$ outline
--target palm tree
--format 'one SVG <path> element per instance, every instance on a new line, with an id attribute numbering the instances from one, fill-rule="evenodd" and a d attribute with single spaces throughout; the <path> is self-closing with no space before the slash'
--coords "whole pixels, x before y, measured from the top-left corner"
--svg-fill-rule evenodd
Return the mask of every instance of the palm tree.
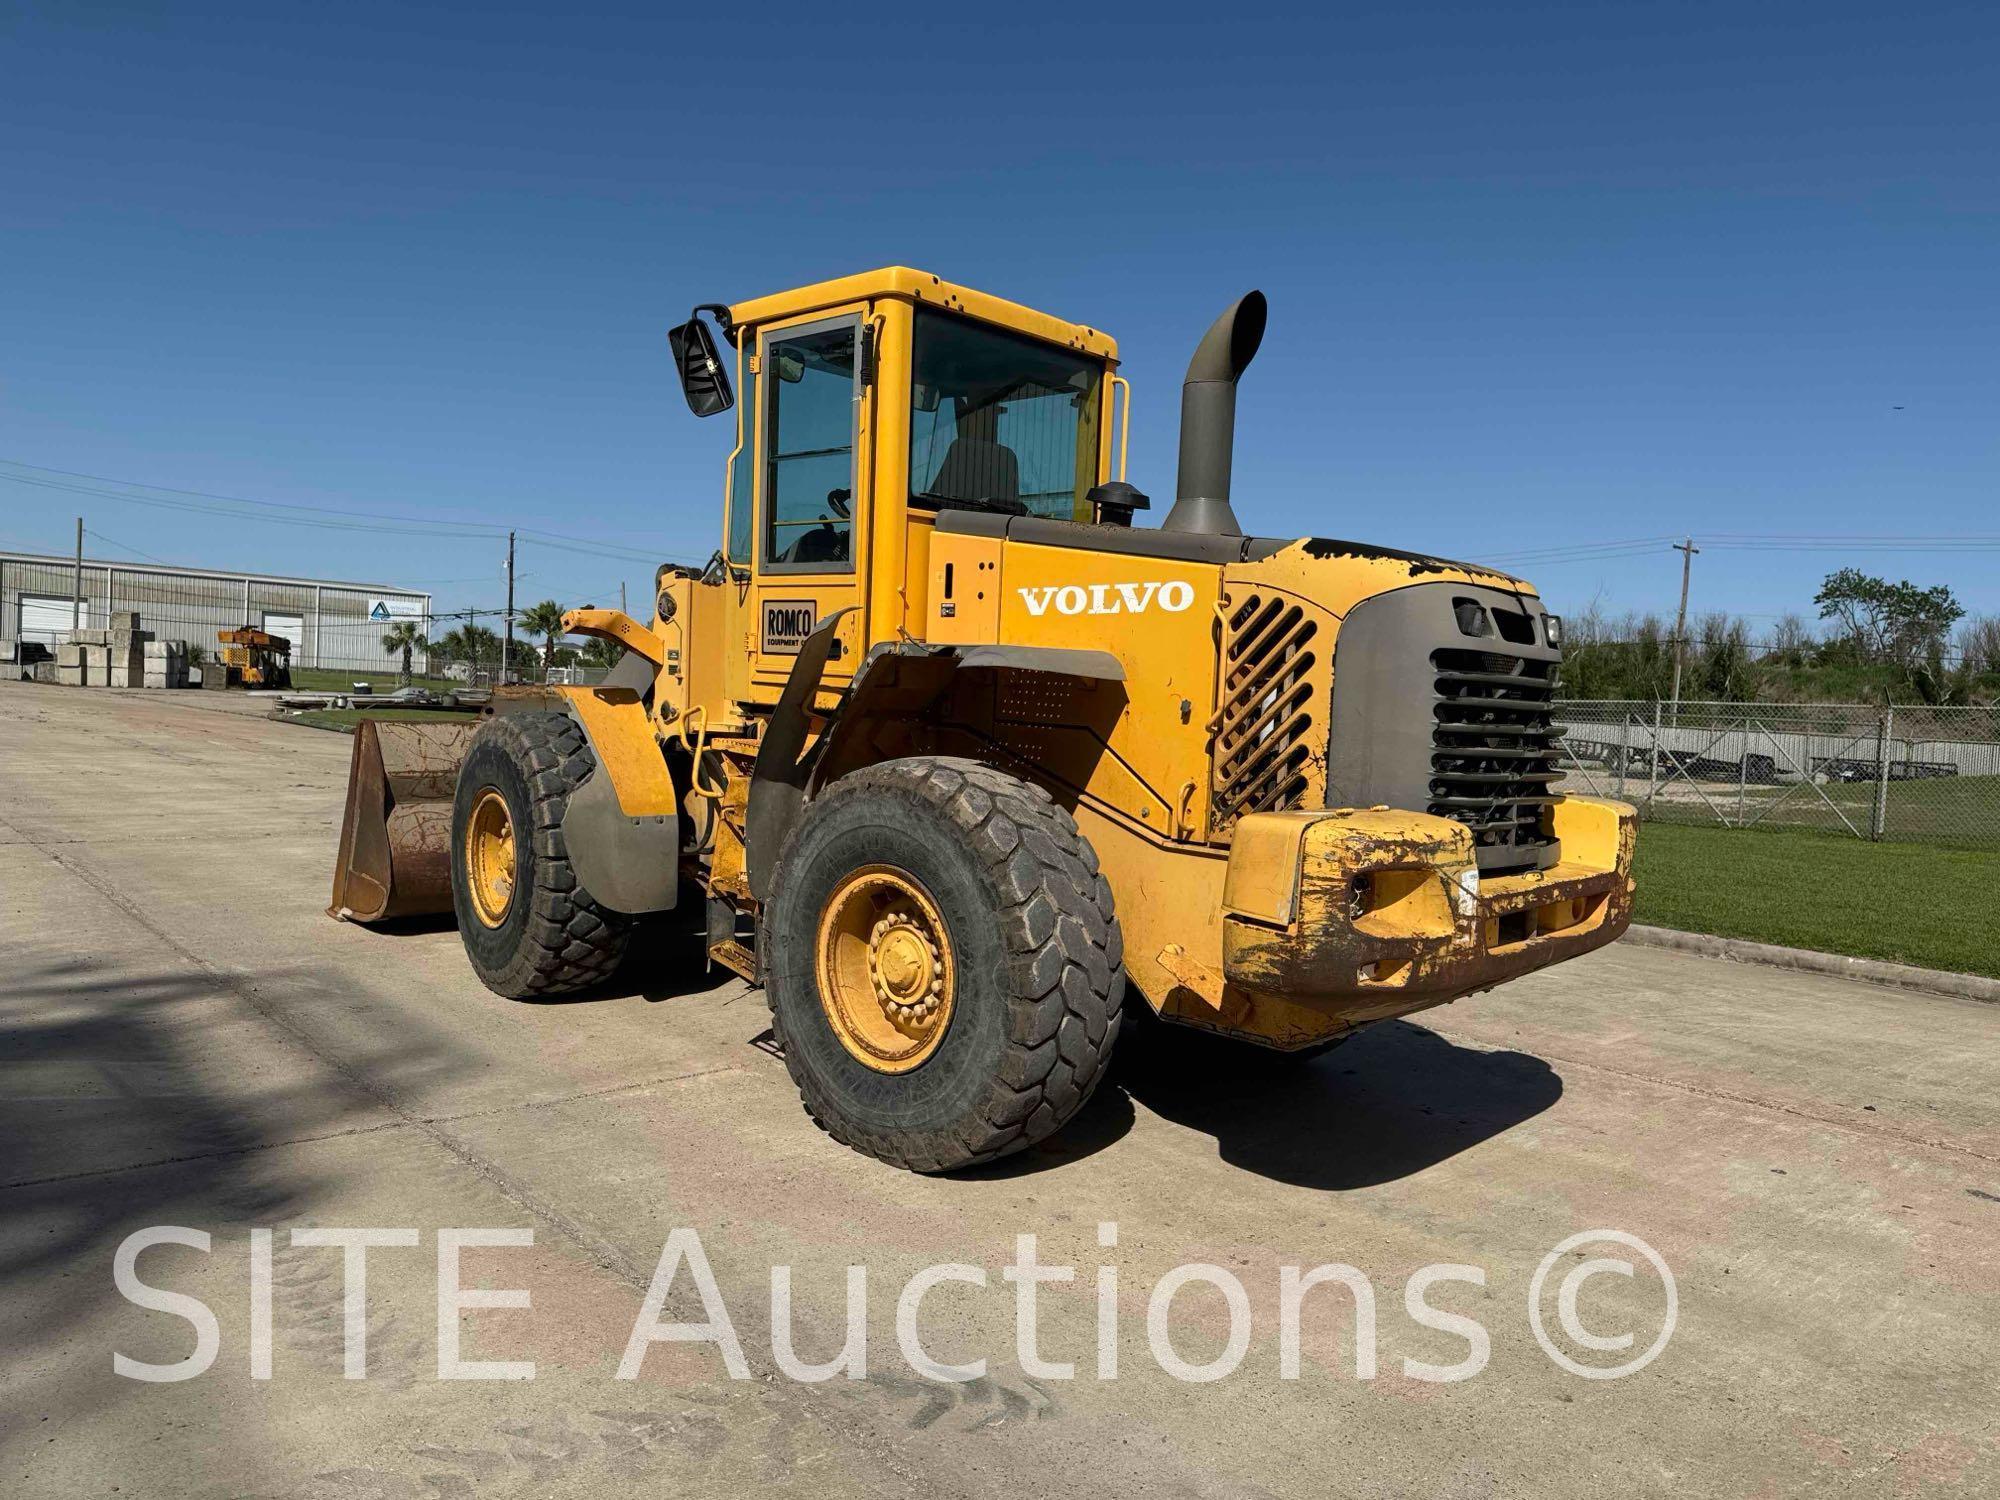
<path id="1" fill-rule="evenodd" d="M 463 628 L 463 639 L 468 657 L 475 664 L 488 658 L 497 660 L 500 652 L 501 640 L 499 634 L 489 628 L 475 624 L 469 624 Z"/>
<path id="2" fill-rule="evenodd" d="M 469 655 L 466 639 L 462 628 L 454 627 L 433 643 L 433 672 L 438 673 L 437 659 L 441 657 L 447 667 L 453 662 L 466 659 Z M 468 665 L 467 681 L 470 682 L 470 669 Z M 450 676 L 447 669 L 442 675 Z"/>
<path id="3" fill-rule="evenodd" d="M 482 660 L 497 656 L 500 638 L 490 629 L 471 623 L 449 630 L 436 644 L 436 651 L 449 662 L 464 662 L 466 670 L 467 684 L 476 682 Z"/>
<path id="4" fill-rule="evenodd" d="M 553 658 L 556 639 L 564 633 L 562 608 L 555 600 L 545 600 L 522 612 L 519 619 L 525 632 L 544 637 L 542 677 L 546 683 Z"/>
<path id="5" fill-rule="evenodd" d="M 599 637 L 589 637 L 581 652 L 583 663 L 589 667 L 607 670 L 616 665 L 624 652 L 624 648 L 615 642 Z"/>
<path id="6" fill-rule="evenodd" d="M 412 679 L 412 655 L 415 650 L 428 648 L 428 643 L 419 624 L 415 621 L 403 620 L 392 625 L 382 638 L 382 649 L 392 654 L 401 652 L 401 681 L 407 685 Z"/>

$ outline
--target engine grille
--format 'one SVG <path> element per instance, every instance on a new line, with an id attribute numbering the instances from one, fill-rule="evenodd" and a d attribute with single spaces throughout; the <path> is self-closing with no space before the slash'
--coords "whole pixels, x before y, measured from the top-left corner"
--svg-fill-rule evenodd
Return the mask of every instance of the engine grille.
<path id="1" fill-rule="evenodd" d="M 1319 625 L 1287 595 L 1252 590 L 1229 601 L 1224 616 L 1218 708 L 1211 722 L 1212 826 L 1220 832 L 1248 813 L 1286 810 L 1303 805 L 1308 793 L 1324 783 L 1323 728 L 1315 729 L 1313 705 L 1324 693 L 1315 642 Z"/>
<path id="2" fill-rule="evenodd" d="M 1554 842 L 1541 832 L 1541 809 L 1557 801 L 1549 789 L 1559 778 L 1552 711 L 1557 663 L 1493 650 L 1450 648 L 1433 651 L 1431 661 L 1435 672 L 1429 813 L 1453 818 L 1471 828 L 1476 844 L 1490 852 L 1539 850 Z"/>

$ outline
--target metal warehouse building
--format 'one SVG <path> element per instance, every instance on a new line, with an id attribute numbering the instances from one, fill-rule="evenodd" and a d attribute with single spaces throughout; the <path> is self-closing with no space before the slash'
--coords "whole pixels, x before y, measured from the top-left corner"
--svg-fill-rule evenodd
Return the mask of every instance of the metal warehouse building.
<path id="1" fill-rule="evenodd" d="M 431 595 L 385 585 L 88 559 L 81 564 L 82 615 L 77 622 L 87 628 L 108 626 L 114 612 L 137 611 L 141 627 L 161 640 L 183 641 L 213 655 L 219 631 L 250 625 L 290 639 L 293 665 L 376 672 L 398 669 L 401 659 L 382 649 L 381 638 L 394 622 L 409 619 L 430 634 Z M 53 646 L 58 633 L 71 629 L 78 562 L 72 557 L 0 551 L 0 635 Z"/>

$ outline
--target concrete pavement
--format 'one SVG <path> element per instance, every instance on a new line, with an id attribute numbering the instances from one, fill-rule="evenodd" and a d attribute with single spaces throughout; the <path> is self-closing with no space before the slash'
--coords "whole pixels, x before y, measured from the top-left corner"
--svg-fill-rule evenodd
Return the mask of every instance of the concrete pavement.
<path id="1" fill-rule="evenodd" d="M 324 918 L 349 741 L 213 707 L 217 694 L 114 694 L 0 683 L 0 1488 L 13 1495 L 413 1496 L 674 1493 L 1252 1495 L 1989 1494 L 1999 1490 L 2000 1013 L 1989 1006 L 1623 946 L 1365 1037 L 1302 1068 L 1245 1065 L 1166 1036 L 1134 1048 L 1082 1119 L 1047 1146 L 980 1174 L 938 1181 L 897 1173 L 839 1148 L 811 1127 L 765 1037 L 763 997 L 703 967 L 671 929 L 611 992 L 569 1004 L 511 1005 L 480 988 L 443 923 L 383 935 Z M 1600 1227 L 1643 1238 L 1675 1275 L 1679 1321 L 1657 1360 L 1623 1380 L 1588 1380 L 1557 1366 L 1529 1328 L 1528 1283 L 1558 1241 Z M 1189 1261 L 1225 1268 L 1246 1288 L 1251 1336 L 1235 1372 L 1201 1385 L 1166 1375 L 1147 1340 L 1149 1294 L 1162 1274 Z M 697 1230 L 749 1366 L 739 1381 L 710 1344 L 654 1344 L 633 1382 L 615 1376 L 663 1244 L 677 1227 Z M 532 1382 L 439 1381 L 438 1236 L 459 1225 L 531 1229 L 532 1247 L 466 1250 L 464 1285 L 528 1289 L 532 1306 L 459 1314 L 466 1359 L 534 1361 Z M 147 1249 L 138 1274 L 214 1309 L 221 1353 L 198 1379 L 153 1385 L 114 1374 L 113 1357 L 175 1362 L 194 1346 L 190 1324 L 119 1295 L 112 1257 L 128 1233 L 153 1224 L 207 1230 L 211 1249 Z M 804 1384 L 784 1376 L 772 1350 L 771 1267 L 791 1266 L 798 1358 L 828 1360 L 842 1343 L 846 1266 L 867 1265 L 868 1378 Z M 1281 1377 L 1280 1268 L 1348 1262 L 1374 1287 L 1376 1374 L 1358 1380 L 1351 1294 L 1332 1285 L 1309 1294 L 1296 1380 Z M 418 1244 L 368 1253 L 365 1379 L 343 1380 L 342 1252 L 289 1243 L 304 1226 L 414 1229 Z M 1479 1266 L 1485 1284 L 1440 1283 L 1428 1302 L 1476 1320 L 1490 1340 L 1486 1368 L 1457 1384 L 1421 1380 L 1403 1362 L 1457 1363 L 1470 1342 L 1405 1310 L 1406 1280 L 1430 1263 Z M 932 1359 L 989 1364 L 967 1384 L 926 1381 L 898 1353 L 897 1297 L 913 1271 L 947 1261 L 984 1268 L 987 1287 L 947 1281 L 922 1302 L 921 1336 Z M 1587 1330 L 1652 1340 L 1665 1290 L 1644 1265 L 1584 1282 L 1576 1313 Z M 1031 1232 L 1042 1262 L 1078 1271 L 1039 1290 L 1039 1357 L 1076 1363 L 1074 1380 L 1024 1373 L 1009 1262 Z M 1224 1353 L 1231 1320 L 1223 1292 L 1197 1281 L 1172 1301 L 1170 1340 L 1189 1363 Z M 251 1229 L 272 1227 L 272 1379 L 250 1378 Z M 1098 1379 L 1101 1265 L 1114 1266 L 1117 1379 Z M 1565 1255 L 1546 1288 L 1547 1327 L 1562 1339 L 1554 1284 L 1602 1245 Z M 703 1316 L 685 1271 L 666 1315 Z"/>

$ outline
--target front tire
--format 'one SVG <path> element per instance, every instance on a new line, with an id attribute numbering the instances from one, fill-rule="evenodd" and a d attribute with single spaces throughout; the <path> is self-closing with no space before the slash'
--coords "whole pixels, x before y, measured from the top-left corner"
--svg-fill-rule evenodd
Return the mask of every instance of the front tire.
<path id="1" fill-rule="evenodd" d="M 635 919 L 599 905 L 578 883 L 569 860 L 562 824 L 570 796 L 598 770 L 582 727 L 564 713 L 521 713 L 490 718 L 477 732 L 457 778 L 452 827 L 452 888 L 459 929 L 470 962 L 481 981 L 494 992 L 514 1000 L 555 996 L 580 990 L 612 977 L 625 954 Z"/>
<path id="2" fill-rule="evenodd" d="M 763 932 L 773 1031 L 810 1116 L 836 1139 L 868 1155 L 918 1172 L 941 1172 L 989 1161 L 1045 1139 L 1077 1113 L 1102 1077 L 1119 1033 L 1122 943 L 1108 883 L 1073 819 L 1040 788 L 968 759 L 925 757 L 886 762 L 846 777 L 810 804 L 779 862 Z"/>

